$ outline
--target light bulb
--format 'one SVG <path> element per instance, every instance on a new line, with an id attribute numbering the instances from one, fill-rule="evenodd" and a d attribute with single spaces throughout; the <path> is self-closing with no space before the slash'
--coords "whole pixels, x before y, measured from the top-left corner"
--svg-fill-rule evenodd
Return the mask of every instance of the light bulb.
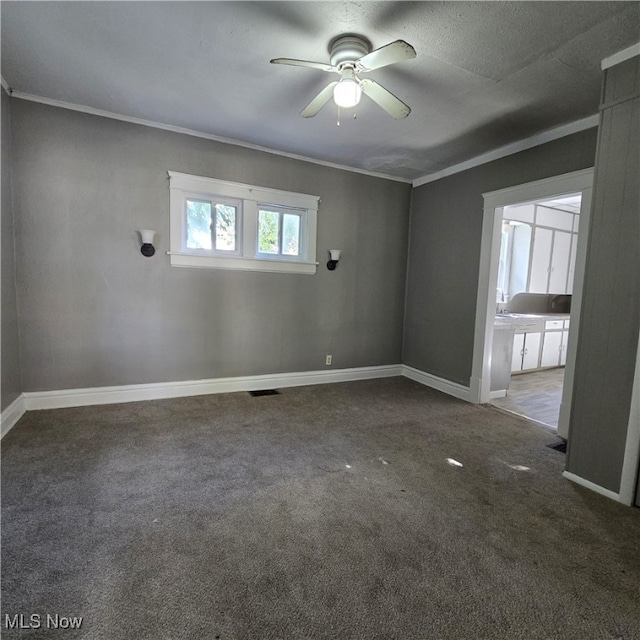
<path id="1" fill-rule="evenodd" d="M 345 108 L 350 108 L 356 106 L 360 100 L 362 92 L 360 86 L 354 79 L 347 77 L 343 77 L 334 88 L 333 94 L 335 103 L 340 107 Z"/>

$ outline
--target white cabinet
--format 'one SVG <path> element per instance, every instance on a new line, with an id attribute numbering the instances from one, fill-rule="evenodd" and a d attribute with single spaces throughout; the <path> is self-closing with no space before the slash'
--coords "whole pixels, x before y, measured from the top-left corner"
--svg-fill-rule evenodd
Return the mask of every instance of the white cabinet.
<path id="1" fill-rule="evenodd" d="M 561 355 L 563 331 L 546 331 L 544 335 L 540 367 L 555 367 L 559 366 L 560 359 Z"/>
<path id="2" fill-rule="evenodd" d="M 522 370 L 522 360 L 524 353 L 524 342 L 526 334 L 522 333 L 516 333 L 514 339 L 512 361 L 511 372 L 517 372 Z"/>
<path id="3" fill-rule="evenodd" d="M 542 334 L 538 332 L 536 333 L 529 333 L 525 334 L 524 352 L 523 356 L 522 371 L 539 368 L 540 347 Z"/>
<path id="4" fill-rule="evenodd" d="M 562 343 L 560 355 L 560 366 L 566 366 L 567 356 L 568 330 L 564 330 L 562 333 Z"/>
<path id="5" fill-rule="evenodd" d="M 542 332 L 529 332 L 516 334 L 515 333 L 512 362 L 512 372 L 516 372 L 530 370 L 539 368 L 540 354 L 540 348 Z"/>
<path id="6" fill-rule="evenodd" d="M 568 317 L 556 316 L 548 320 L 541 316 L 530 315 L 512 321 L 515 332 L 513 339 L 513 350 L 511 356 L 511 373 L 516 373 L 554 367 L 564 366 L 566 362 L 566 354 L 568 339 L 570 319 Z"/>
<path id="7" fill-rule="evenodd" d="M 501 272 L 504 276 L 497 286 L 504 292 L 508 292 L 510 298 L 521 292 L 563 294 L 572 293 L 579 221 L 579 214 L 545 206 L 540 203 L 504 208 L 503 233 L 507 235 L 508 252 L 501 256 Z"/>
<path id="8" fill-rule="evenodd" d="M 548 289 L 549 273 L 553 240 L 553 230 L 541 227 L 536 227 L 533 236 L 533 244 L 529 284 L 527 291 L 531 293 L 549 293 Z"/>
<path id="9" fill-rule="evenodd" d="M 572 239 L 572 234 L 568 232 L 555 230 L 554 233 L 553 247 L 551 255 L 548 290 L 549 293 L 567 293 L 569 268 Z"/>
<path id="10" fill-rule="evenodd" d="M 546 321 L 541 353 L 540 366 L 542 368 L 563 366 L 566 365 L 566 354 L 568 339 L 568 334 L 569 320 L 559 320 L 555 321 Z"/>
<path id="11" fill-rule="evenodd" d="M 570 232 L 542 227 L 536 227 L 533 236 L 533 246 L 528 291 L 534 293 L 568 293 L 572 287 L 572 280 L 569 276 L 575 261 L 575 255 L 572 255 L 572 250 L 576 243 L 577 234 Z"/>

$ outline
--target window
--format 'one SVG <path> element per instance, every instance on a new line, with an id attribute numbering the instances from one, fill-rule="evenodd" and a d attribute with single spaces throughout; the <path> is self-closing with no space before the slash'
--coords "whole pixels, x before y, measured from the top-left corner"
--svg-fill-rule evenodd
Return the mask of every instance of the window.
<path id="1" fill-rule="evenodd" d="M 170 172 L 170 211 L 171 219 L 170 256 L 171 266 L 237 269 L 312 274 L 316 273 L 316 223 L 319 197 Z"/>
<path id="2" fill-rule="evenodd" d="M 200 200 L 187 198 L 185 211 L 187 236 L 186 241 L 186 250 L 193 250 L 201 249 L 207 251 L 236 252 L 237 244 L 237 222 L 240 203 L 227 201 L 217 198 L 212 201 Z"/>
<path id="3" fill-rule="evenodd" d="M 288 257 L 296 257 L 300 255 L 300 241 L 301 221 L 305 211 L 298 210 L 287 210 L 273 206 L 261 205 L 258 210 L 258 254 L 262 255 Z"/>

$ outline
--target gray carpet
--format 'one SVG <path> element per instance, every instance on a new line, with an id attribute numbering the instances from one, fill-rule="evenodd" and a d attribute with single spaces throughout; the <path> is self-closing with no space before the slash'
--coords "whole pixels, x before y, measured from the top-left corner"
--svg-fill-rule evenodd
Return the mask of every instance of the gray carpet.
<path id="1" fill-rule="evenodd" d="M 640 510 L 622 506 L 562 479 L 565 456 L 545 446 L 558 440 L 545 429 L 490 407 L 471 406 L 401 378 L 281 390 L 281 395 L 253 398 L 245 393 L 28 413 L 2 442 L 2 566 L 3 628 L 8 616 L 41 614 L 41 629 L 3 631 L 6 638 L 290 640 L 294 639 L 461 639 L 640 639 Z M 46 630 L 46 615 L 83 616 L 81 630 Z"/>

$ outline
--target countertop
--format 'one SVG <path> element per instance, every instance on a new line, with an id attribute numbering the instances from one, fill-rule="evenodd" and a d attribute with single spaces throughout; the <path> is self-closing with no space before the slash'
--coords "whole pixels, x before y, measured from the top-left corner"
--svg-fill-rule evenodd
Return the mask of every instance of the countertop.
<path id="1" fill-rule="evenodd" d="M 562 321 L 570 319 L 570 313 L 560 314 L 554 313 L 538 314 L 508 313 L 506 314 L 496 314 L 494 325 L 494 329 L 506 329 L 521 330 L 531 328 L 539 329 L 544 329 L 544 322 L 549 321 Z"/>

